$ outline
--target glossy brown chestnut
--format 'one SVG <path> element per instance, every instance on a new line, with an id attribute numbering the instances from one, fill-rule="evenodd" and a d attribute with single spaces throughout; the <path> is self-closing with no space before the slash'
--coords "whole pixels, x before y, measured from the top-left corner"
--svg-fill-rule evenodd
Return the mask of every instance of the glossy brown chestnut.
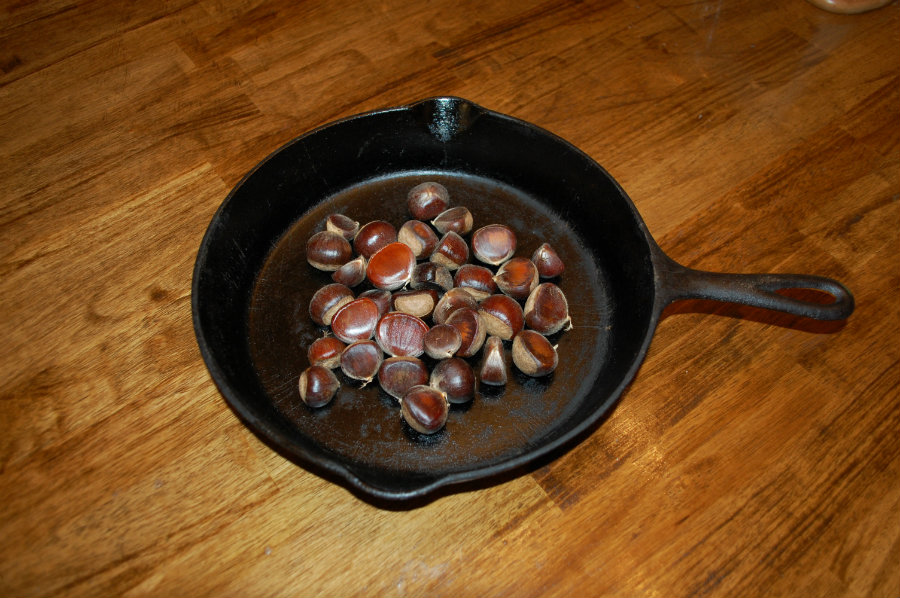
<path id="1" fill-rule="evenodd" d="M 466 288 L 451 288 L 441 297 L 432 314 L 432 319 L 435 324 L 441 324 L 446 323 L 447 318 L 456 310 L 464 307 L 473 309 L 477 309 L 478 305 L 476 301 Z"/>
<path id="2" fill-rule="evenodd" d="M 511 340 L 525 325 L 525 319 L 522 308 L 518 302 L 510 296 L 501 294 L 496 294 L 488 297 L 480 303 L 478 309 L 486 329 L 487 334 L 499 337 L 503 340 Z"/>
<path id="3" fill-rule="evenodd" d="M 407 356 L 397 356 L 384 359 L 378 372 L 378 379 L 380 387 L 389 395 L 399 400 L 414 386 L 428 384 L 429 374 L 427 367 L 421 359 Z"/>
<path id="4" fill-rule="evenodd" d="M 402 287 L 409 281 L 416 264 L 416 259 L 411 249 L 403 243 L 397 242 L 386 245 L 369 258 L 366 273 L 368 280 L 377 288 L 391 291 Z"/>
<path id="5" fill-rule="evenodd" d="M 375 340 L 385 353 L 391 356 L 404 356 L 419 357 L 424 351 L 424 337 L 428 329 L 428 325 L 418 317 L 406 313 L 394 311 L 384 315 L 378 322 L 374 332 Z"/>
<path id="6" fill-rule="evenodd" d="M 469 402 L 474 398 L 476 387 L 476 378 L 471 366 L 464 359 L 453 357 L 439 362 L 432 371 L 428 385 L 444 393 L 450 403 L 457 404 Z"/>
<path id="7" fill-rule="evenodd" d="M 498 291 L 496 284 L 493 279 L 493 272 L 486 267 L 473 264 L 464 264 L 457 269 L 453 279 L 454 286 L 464 288 L 479 302 Z"/>
<path id="8" fill-rule="evenodd" d="M 311 365 L 320 365 L 332 369 L 340 366 L 340 356 L 346 345 L 334 336 L 326 336 L 317 339 L 311 343 L 307 351 L 308 360 Z"/>
<path id="9" fill-rule="evenodd" d="M 383 352 L 373 340 L 360 340 L 352 343 L 345 348 L 340 357 L 340 366 L 343 373 L 350 378 L 362 381 L 366 384 L 376 376 L 383 361 Z"/>
<path id="10" fill-rule="evenodd" d="M 456 355 L 460 357 L 470 357 L 474 355 L 481 349 L 486 337 L 486 329 L 482 320 L 477 310 L 472 308 L 463 307 L 454 311 L 448 318 L 446 323 L 456 328 L 460 334 L 462 340 L 460 348 L 457 351 Z"/>
<path id="11" fill-rule="evenodd" d="M 441 213 L 431 221 L 432 225 L 442 234 L 452 231 L 462 235 L 468 234 L 471 230 L 473 226 L 473 217 L 470 211 L 464 206 L 458 206 L 448 209 Z"/>
<path id="12" fill-rule="evenodd" d="M 385 221 L 378 220 L 369 222 L 362 226 L 357 233 L 353 242 L 353 250 L 358 254 L 364 256 L 367 260 L 380 249 L 389 244 L 397 241 L 397 232 L 395 227 L 391 224 Z"/>
<path id="13" fill-rule="evenodd" d="M 567 300 L 561 289 L 553 283 L 546 282 L 538 285 L 529 295 L 524 308 L 524 314 L 525 322 L 529 328 L 544 335 L 550 335 L 562 330 L 568 330 L 572 328 L 571 318 L 569 314 Z"/>
<path id="14" fill-rule="evenodd" d="M 511 258 L 500 266 L 494 280 L 501 292 L 521 301 L 526 300 L 531 291 L 538 285 L 539 279 L 536 267 L 528 258 Z"/>
<path id="15" fill-rule="evenodd" d="M 415 289 L 429 287 L 436 287 L 446 291 L 451 289 L 454 285 L 453 277 L 445 266 L 429 261 L 417 263 L 413 271 L 410 281 L 410 287 Z"/>
<path id="16" fill-rule="evenodd" d="M 310 237 L 307 243 L 306 256 L 308 263 L 315 268 L 324 271 L 335 271 L 352 258 L 352 249 L 348 241 L 340 234 L 327 230 L 316 233 Z"/>
<path id="17" fill-rule="evenodd" d="M 457 233 L 453 231 L 448 231 L 441 239 L 434 251 L 429 258 L 432 262 L 445 266 L 448 270 L 453 271 L 457 269 L 468 261 L 469 253 L 469 249 L 464 239 Z"/>
<path id="18" fill-rule="evenodd" d="M 328 216 L 326 220 L 326 230 L 332 231 L 342 235 L 346 239 L 350 241 L 354 238 L 359 229 L 359 223 L 346 215 L 337 213 L 333 213 Z"/>
<path id="19" fill-rule="evenodd" d="M 484 346 L 484 355 L 481 368 L 479 375 L 480 381 L 485 384 L 496 386 L 501 386 L 506 384 L 508 379 L 508 369 L 502 341 L 498 336 L 489 336 L 486 340 Z"/>
<path id="20" fill-rule="evenodd" d="M 449 413 L 449 402 L 443 392 L 429 386 L 423 385 L 417 385 L 408 390 L 401 401 L 401 413 L 404 420 L 415 430 L 424 434 L 433 434 L 445 426 Z"/>
<path id="21" fill-rule="evenodd" d="M 330 326 L 333 315 L 339 308 L 353 300 L 354 296 L 353 291 L 345 285 L 338 283 L 331 283 L 317 290 L 314 294 L 310 302 L 308 311 L 311 318 L 316 324 Z"/>
<path id="22" fill-rule="evenodd" d="M 350 343 L 371 338 L 379 319 L 379 312 L 376 303 L 368 298 L 357 298 L 338 309 L 333 316 L 331 323 L 332 332 L 338 339 L 346 343 Z"/>
<path id="23" fill-rule="evenodd" d="M 332 273 L 332 280 L 350 287 L 354 287 L 362 283 L 366 277 L 366 269 L 367 265 L 366 260 L 363 256 L 358 256 L 344 264 L 337 270 Z"/>
<path id="24" fill-rule="evenodd" d="M 359 298 L 368 298 L 374 301 L 379 310 L 379 318 L 391 310 L 392 294 L 391 292 L 383 289 L 371 289 L 360 293 Z"/>
<path id="25" fill-rule="evenodd" d="M 426 318 L 430 316 L 440 298 L 439 292 L 433 288 L 423 288 L 394 292 L 392 299 L 393 310 L 410 314 L 420 318 Z"/>
<path id="26" fill-rule="evenodd" d="M 428 258 L 437 246 L 439 242 L 439 238 L 432 228 L 424 222 L 417 220 L 409 220 L 402 225 L 398 232 L 398 241 L 405 244 L 410 248 L 417 259 L 423 259 Z"/>
<path id="27" fill-rule="evenodd" d="M 541 278 L 552 278 L 558 276 L 564 272 L 565 267 L 563 262 L 552 246 L 548 243 L 544 243 L 536 249 L 531 258 Z"/>
<path id="28" fill-rule="evenodd" d="M 462 338 L 458 330 L 454 327 L 448 324 L 436 324 L 427 331 L 424 337 L 424 345 L 425 353 L 430 357 L 434 359 L 446 359 L 452 357 L 458 350 L 462 343 Z"/>
<path id="29" fill-rule="evenodd" d="M 518 333 L 513 341 L 511 354 L 513 362 L 519 370 L 529 376 L 538 377 L 550 374 L 555 370 L 558 364 L 558 355 L 556 350 L 544 336 L 534 331 L 526 329 Z"/>
<path id="30" fill-rule="evenodd" d="M 471 238 L 471 249 L 476 258 L 485 263 L 493 265 L 499 265 L 512 257 L 516 251 L 517 243 L 515 234 L 508 226 L 501 224 L 491 224 L 475 230 Z"/>
<path id="31" fill-rule="evenodd" d="M 340 386 L 340 382 L 331 370 L 325 367 L 313 364 L 301 373 L 298 382 L 298 387 L 301 400 L 310 407 L 317 408 L 328 404 L 333 398 Z"/>
<path id="32" fill-rule="evenodd" d="M 408 192 L 407 199 L 408 210 L 413 217 L 419 220 L 429 220 L 434 218 L 449 207 L 450 200 L 448 191 L 446 187 L 436 182 L 425 182 L 415 186 Z"/>

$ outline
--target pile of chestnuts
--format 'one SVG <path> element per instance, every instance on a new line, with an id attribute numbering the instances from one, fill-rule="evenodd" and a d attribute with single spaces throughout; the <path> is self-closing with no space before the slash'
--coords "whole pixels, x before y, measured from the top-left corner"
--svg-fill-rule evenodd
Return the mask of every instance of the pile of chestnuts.
<path id="1" fill-rule="evenodd" d="M 307 262 L 316 269 L 332 273 L 333 282 L 317 289 L 308 306 L 312 322 L 328 330 L 308 347 L 309 366 L 299 377 L 299 396 L 310 408 L 327 405 L 341 387 L 335 369 L 364 385 L 376 379 L 384 392 L 398 400 L 403 419 L 416 431 L 430 435 L 445 426 L 451 404 L 472 401 L 478 383 L 499 386 L 507 384 L 509 355 L 515 367 L 528 376 L 546 376 L 555 370 L 559 361 L 556 348 L 546 337 L 572 327 L 567 300 L 559 285 L 541 280 L 556 278 L 565 270 L 562 260 L 548 242 L 535 249 L 530 258 L 516 257 L 517 243 L 515 232 L 505 224 L 493 223 L 475 229 L 471 212 L 465 206 L 451 206 L 449 191 L 438 182 L 424 182 L 410 189 L 406 200 L 411 218 L 398 228 L 382 219 L 361 225 L 345 214 L 329 214 L 323 230 L 312 235 L 307 242 Z M 481 351 L 485 352 L 477 376 L 468 360 Z M 366 282 L 368 288 L 357 295 L 352 289 Z M 426 356 L 435 363 L 430 370 L 422 356 Z"/>

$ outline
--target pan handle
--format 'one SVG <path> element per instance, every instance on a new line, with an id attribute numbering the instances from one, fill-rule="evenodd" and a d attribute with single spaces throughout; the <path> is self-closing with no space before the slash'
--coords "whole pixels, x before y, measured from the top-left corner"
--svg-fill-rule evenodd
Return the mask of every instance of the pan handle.
<path id="1" fill-rule="evenodd" d="M 663 272 L 666 297 L 669 303 L 685 299 L 704 299 L 741 304 L 784 312 L 793 315 L 821 320 L 844 320 L 853 312 L 855 304 L 853 296 L 845 286 L 833 279 L 813 275 L 791 274 L 737 274 L 710 272 L 692 269 L 681 265 L 666 257 L 658 271 Z M 796 299 L 776 292 L 791 289 L 811 289 L 821 291 L 832 296 L 835 300 L 830 303 L 820 303 Z"/>

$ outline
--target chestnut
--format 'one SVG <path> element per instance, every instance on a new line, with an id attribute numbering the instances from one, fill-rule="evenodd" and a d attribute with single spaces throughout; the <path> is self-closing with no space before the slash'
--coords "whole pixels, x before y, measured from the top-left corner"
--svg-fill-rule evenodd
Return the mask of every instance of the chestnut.
<path id="1" fill-rule="evenodd" d="M 307 356 L 311 365 L 320 365 L 332 369 L 340 366 L 340 355 L 346 345 L 334 336 L 325 336 L 315 340 L 309 347 L 307 351 Z"/>
<path id="2" fill-rule="evenodd" d="M 405 244 L 398 242 L 394 242 L 383 247 L 369 258 L 366 273 L 368 280 L 377 288 L 391 291 L 399 288 L 407 284 L 416 265 L 416 259 L 411 249 Z"/>
<path id="3" fill-rule="evenodd" d="M 464 206 L 458 206 L 444 211 L 435 217 L 431 222 L 434 227 L 442 234 L 452 231 L 462 235 L 468 234 L 471 230 L 473 226 L 473 217 L 470 211 Z"/>
<path id="4" fill-rule="evenodd" d="M 445 291 L 450 290 L 454 285 L 454 280 L 447 267 L 430 261 L 417 263 L 410 278 L 410 287 L 415 289 L 427 287 L 437 287 Z"/>
<path id="5" fill-rule="evenodd" d="M 419 220 L 429 220 L 435 217 L 448 208 L 450 202 L 449 197 L 449 193 L 445 186 L 436 182 L 424 182 L 413 187 L 407 194 L 407 203 L 410 214 L 415 218 Z"/>
<path id="6" fill-rule="evenodd" d="M 508 295 L 496 294 L 488 297 L 480 303 L 478 309 L 485 326 L 487 334 L 499 337 L 503 340 L 511 340 L 525 325 L 525 318 L 522 308 L 519 303 Z"/>
<path id="7" fill-rule="evenodd" d="M 332 371 L 324 366 L 312 365 L 302 372 L 299 377 L 298 387 L 301 400 L 310 407 L 317 408 L 328 404 L 333 398 L 340 386 L 340 382 Z"/>
<path id="8" fill-rule="evenodd" d="M 474 355 L 481 349 L 486 337 L 486 329 L 482 320 L 477 310 L 472 308 L 463 307 L 454 311 L 448 318 L 446 323 L 456 328 L 460 334 L 462 340 L 460 348 L 457 351 L 456 355 L 460 357 L 470 357 Z"/>
<path id="9" fill-rule="evenodd" d="M 539 285 L 530 293 L 524 307 L 524 314 L 525 322 L 531 329 L 544 335 L 550 335 L 564 329 L 568 330 L 572 328 L 571 318 L 569 314 L 567 300 L 561 289 L 553 283 L 546 282 Z"/>
<path id="10" fill-rule="evenodd" d="M 342 265 L 339 269 L 333 272 L 332 276 L 332 280 L 350 287 L 355 287 L 364 281 L 366 277 L 366 260 L 363 256 L 359 256 Z"/>
<path id="11" fill-rule="evenodd" d="M 338 269 L 352 257 L 352 249 L 348 241 L 340 234 L 328 230 L 318 232 L 311 236 L 307 242 L 306 255 L 308 263 L 315 268 L 324 271 L 334 271 Z"/>
<path id="12" fill-rule="evenodd" d="M 430 256 L 430 261 L 444 266 L 449 270 L 453 271 L 457 269 L 468 261 L 469 253 L 469 249 L 464 239 L 457 233 L 453 231 L 448 231 L 441 239 L 438 245 Z"/>
<path id="13" fill-rule="evenodd" d="M 528 258 L 512 258 L 502 264 L 494 277 L 494 281 L 502 292 L 518 300 L 525 300 L 533 289 L 538 285 L 539 279 L 536 267 Z"/>
<path id="14" fill-rule="evenodd" d="M 417 259 L 423 259 L 429 257 L 439 243 L 439 238 L 432 228 L 424 222 L 417 220 L 409 220 L 402 225 L 398 232 L 398 241 L 405 244 L 410 248 Z"/>
<path id="15" fill-rule="evenodd" d="M 430 316 L 440 297 L 438 291 L 433 288 L 423 288 L 395 292 L 392 297 L 393 310 L 410 314 L 420 318 L 425 318 Z"/>
<path id="16" fill-rule="evenodd" d="M 431 358 L 440 360 L 452 357 L 458 350 L 462 343 L 462 338 L 457 328 L 448 324 L 437 324 L 429 329 L 426 333 L 423 340 L 425 353 Z"/>
<path id="17" fill-rule="evenodd" d="M 397 241 L 397 232 L 394 226 L 386 221 L 376 220 L 367 223 L 360 228 L 356 234 L 353 243 L 353 250 L 358 254 L 368 259 L 380 249 L 389 244 Z"/>
<path id="18" fill-rule="evenodd" d="M 326 285 L 315 292 L 310 302 L 308 311 L 311 318 L 316 324 L 326 326 L 330 325 L 334 313 L 341 307 L 354 299 L 353 291 L 345 285 L 338 283 L 334 283 Z"/>
<path id="19" fill-rule="evenodd" d="M 531 258 L 541 278 L 552 278 L 560 275 L 565 269 L 564 263 L 551 245 L 545 242 L 536 249 Z"/>
<path id="20" fill-rule="evenodd" d="M 381 350 L 373 340 L 361 340 L 352 343 L 345 348 L 340 357 L 340 365 L 342 372 L 350 378 L 362 381 L 367 384 L 376 376 L 383 361 L 383 355 Z"/>
<path id="21" fill-rule="evenodd" d="M 519 332 L 513 340 L 512 349 L 512 359 L 517 368 L 527 375 L 537 377 L 547 375 L 553 372 L 558 364 L 558 355 L 554 346 L 541 333 L 526 329 Z"/>
<path id="22" fill-rule="evenodd" d="M 405 356 L 395 356 L 384 359 L 378 372 L 378 379 L 380 387 L 389 395 L 399 400 L 403 398 L 407 391 L 415 385 L 427 385 L 429 377 L 428 368 L 420 358 Z"/>
<path id="23" fill-rule="evenodd" d="M 375 340 L 385 353 L 391 356 L 404 356 L 419 357 L 424 351 L 424 336 L 428 329 L 428 325 L 418 317 L 405 313 L 396 311 L 385 314 L 377 323 L 374 333 Z"/>
<path id="24" fill-rule="evenodd" d="M 391 292 L 383 289 L 371 289 L 360 293 L 359 298 L 369 298 L 375 302 L 379 312 L 379 318 L 391 310 L 392 294 Z"/>
<path id="25" fill-rule="evenodd" d="M 464 264 L 457 269 L 453 279 L 454 286 L 464 288 L 474 297 L 476 301 L 480 301 L 497 292 L 497 286 L 493 279 L 493 272 L 486 267 L 473 264 Z"/>
<path id="26" fill-rule="evenodd" d="M 354 238 L 359 229 L 359 223 L 353 220 L 349 217 L 343 214 L 337 213 L 331 213 L 326 220 L 326 229 L 339 234 L 349 241 Z"/>
<path id="27" fill-rule="evenodd" d="M 491 224 L 480 228 L 474 232 L 471 238 L 471 248 L 472 252 L 478 260 L 491 265 L 499 265 L 512 257 L 516 251 L 517 243 L 515 234 L 508 226 L 501 224 Z"/>
<path id="28" fill-rule="evenodd" d="M 441 324 L 446 323 L 447 318 L 456 310 L 464 307 L 476 309 L 478 305 L 476 301 L 467 289 L 460 287 L 448 290 L 441 298 L 438 302 L 432 314 L 432 319 L 435 324 Z"/>
<path id="29" fill-rule="evenodd" d="M 496 336 L 489 336 L 485 342 L 484 347 L 484 355 L 480 372 L 479 377 L 482 383 L 495 386 L 501 386 L 506 384 L 508 379 L 506 358 L 504 353 L 502 340 Z"/>
<path id="30" fill-rule="evenodd" d="M 433 434 L 445 426 L 449 413 L 449 403 L 445 394 L 438 390 L 426 385 L 418 385 L 410 388 L 401 400 L 401 415 L 408 425 L 418 432 L 425 434 Z"/>
<path id="31" fill-rule="evenodd" d="M 444 393 L 450 403 L 459 404 L 469 402 L 474 398 L 476 386 L 475 375 L 470 365 L 464 360 L 456 356 L 439 362 L 434 368 L 431 373 L 429 385 Z"/>
<path id="32" fill-rule="evenodd" d="M 365 340 L 372 337 L 379 318 L 378 306 L 370 298 L 357 298 L 344 305 L 335 312 L 331 322 L 332 332 L 338 339 L 346 343 L 350 343 L 360 340 Z"/>

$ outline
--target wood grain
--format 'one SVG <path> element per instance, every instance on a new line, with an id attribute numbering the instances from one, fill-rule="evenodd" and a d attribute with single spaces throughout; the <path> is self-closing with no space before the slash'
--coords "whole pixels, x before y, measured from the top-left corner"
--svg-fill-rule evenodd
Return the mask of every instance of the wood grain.
<path id="1" fill-rule="evenodd" d="M 6 380 L 0 395 L 0 592 L 3 596 L 293 595 L 486 596 L 651 595 L 896 596 L 900 591 L 900 417 L 898 219 L 900 5 L 856 15 L 831 14 L 801 0 L 713 2 L 392 2 L 218 2 L 209 0 L 139 3 L 86 1 L 5 4 L 0 15 L 0 364 Z M 854 291 L 858 310 L 844 323 L 822 324 L 737 306 L 689 300 L 667 308 L 643 367 L 608 420 L 581 443 L 548 464 L 504 483 L 449 495 L 412 510 L 379 508 L 283 459 L 246 429 L 217 393 L 196 347 L 190 316 L 191 270 L 205 227 L 228 191 L 251 167 L 282 143 L 335 118 L 442 94 L 456 95 L 541 125 L 575 144 L 606 167 L 628 191 L 663 250 L 682 264 L 714 271 L 810 272 L 838 278 Z"/>

